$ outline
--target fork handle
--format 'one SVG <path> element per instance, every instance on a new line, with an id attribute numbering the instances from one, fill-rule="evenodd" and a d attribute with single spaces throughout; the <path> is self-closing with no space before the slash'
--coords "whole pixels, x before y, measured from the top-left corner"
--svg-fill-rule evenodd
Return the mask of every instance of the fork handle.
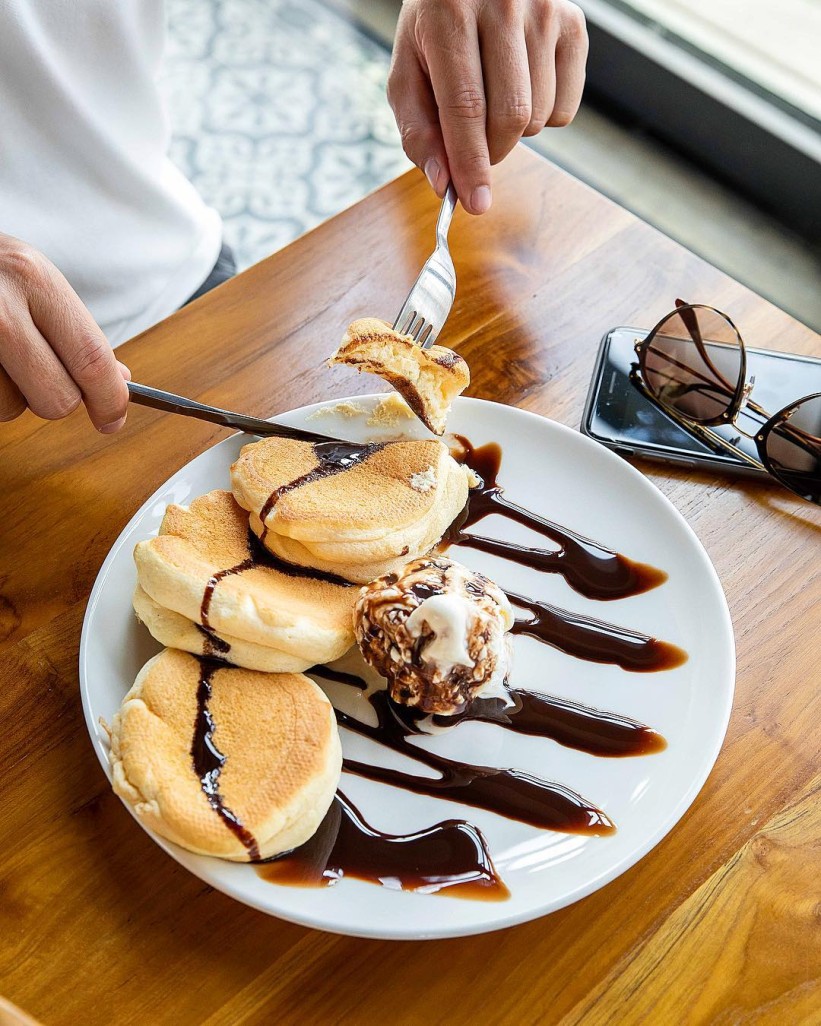
<path id="1" fill-rule="evenodd" d="M 436 229 L 436 233 L 437 243 L 441 245 L 447 245 L 447 236 L 450 224 L 454 213 L 457 200 L 457 196 L 455 188 L 451 181 L 447 188 L 442 202 L 437 220 Z"/>
<path id="2" fill-rule="evenodd" d="M 328 436 L 293 428 L 203 404 L 185 397 L 144 385 L 129 381 L 127 385 L 131 402 L 163 411 L 200 419 L 261 437 L 274 436 L 293 438 L 315 442 L 322 442 L 334 440 Z"/>

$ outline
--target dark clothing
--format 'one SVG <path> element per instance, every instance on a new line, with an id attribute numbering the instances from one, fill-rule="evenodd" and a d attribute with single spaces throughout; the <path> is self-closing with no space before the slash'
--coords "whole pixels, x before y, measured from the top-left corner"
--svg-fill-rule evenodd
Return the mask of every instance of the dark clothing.
<path id="1" fill-rule="evenodd" d="M 199 288 L 191 295 L 184 305 L 188 304 L 234 276 L 238 272 L 233 251 L 231 247 L 223 243 L 217 260 L 209 275 Z"/>

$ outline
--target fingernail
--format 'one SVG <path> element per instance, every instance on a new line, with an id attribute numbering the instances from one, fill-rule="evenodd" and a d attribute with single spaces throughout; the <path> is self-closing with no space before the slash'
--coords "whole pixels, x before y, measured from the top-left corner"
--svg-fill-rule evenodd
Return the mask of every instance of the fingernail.
<path id="1" fill-rule="evenodd" d="M 488 186 L 483 185 L 474 189 L 471 195 L 471 211 L 476 214 L 483 214 L 491 207 L 491 191 Z"/>
<path id="2" fill-rule="evenodd" d="M 424 172 L 432 188 L 436 191 L 437 187 L 437 184 L 441 169 L 437 161 L 433 158 L 429 158 L 424 165 Z"/>
<path id="3" fill-rule="evenodd" d="M 125 423 L 126 419 L 126 415 L 117 420 L 102 426 L 98 429 L 100 433 L 107 434 L 112 434 L 120 430 Z"/>

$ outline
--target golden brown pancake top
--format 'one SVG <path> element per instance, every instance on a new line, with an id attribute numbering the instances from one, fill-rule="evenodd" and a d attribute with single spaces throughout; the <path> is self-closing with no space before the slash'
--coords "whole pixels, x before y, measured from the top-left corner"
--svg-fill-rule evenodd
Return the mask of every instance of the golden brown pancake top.
<path id="1" fill-rule="evenodd" d="M 248 858 L 249 848 L 227 824 L 215 803 L 232 813 L 264 855 L 283 850 L 277 839 L 285 834 L 286 847 L 293 841 L 287 830 L 302 816 L 313 829 L 332 799 L 340 767 L 338 736 L 330 704 L 318 688 L 302 674 L 269 674 L 206 663 L 188 654 L 168 648 L 144 667 L 113 723 L 112 748 L 115 788 L 150 826 L 193 851 L 233 858 Z M 207 710 L 213 723 L 212 742 L 224 759 L 216 781 L 217 803 L 206 794 L 191 754 L 196 733 L 202 730 L 203 674 L 208 683 Z"/>
<path id="2" fill-rule="evenodd" d="M 340 532 L 346 536 L 362 538 L 381 535 L 407 526 L 426 516 L 434 506 L 438 495 L 438 489 L 422 492 L 412 486 L 413 475 L 425 473 L 431 467 L 437 470 L 452 459 L 443 443 L 433 439 L 391 442 L 375 447 L 373 452 L 350 468 L 299 484 L 299 480 L 319 468 L 321 463 L 311 443 L 290 439 L 268 438 L 244 447 L 231 469 L 234 492 L 241 504 L 259 515 L 270 504 L 265 524 L 292 537 L 323 537 Z M 270 497 L 282 488 L 274 504 L 269 503 Z"/>

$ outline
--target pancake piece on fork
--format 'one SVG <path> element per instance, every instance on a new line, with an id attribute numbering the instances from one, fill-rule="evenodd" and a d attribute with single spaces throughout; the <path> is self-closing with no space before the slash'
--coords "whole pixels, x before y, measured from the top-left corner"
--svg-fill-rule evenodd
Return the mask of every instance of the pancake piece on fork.
<path id="1" fill-rule="evenodd" d="M 373 318 L 363 318 L 352 322 L 339 347 L 329 360 L 329 365 L 344 364 L 356 367 L 361 371 L 375 374 L 387 381 L 399 392 L 413 411 L 433 433 L 440 435 L 445 431 L 447 415 L 454 398 L 465 390 L 470 381 L 469 369 L 463 358 L 451 350 L 436 344 L 423 350 L 411 337 L 399 334 L 386 322 Z"/>

